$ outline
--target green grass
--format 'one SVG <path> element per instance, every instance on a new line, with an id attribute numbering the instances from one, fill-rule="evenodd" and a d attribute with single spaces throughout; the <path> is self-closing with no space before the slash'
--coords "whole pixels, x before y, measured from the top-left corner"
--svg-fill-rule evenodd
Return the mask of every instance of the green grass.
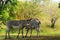
<path id="1" fill-rule="evenodd" d="M 55 29 L 54 30 L 53 29 L 51 30 L 50 28 L 49 30 L 46 31 L 46 30 L 45 31 L 40 31 L 40 34 L 41 36 L 60 36 L 60 31 L 56 31 Z M 5 34 L 5 30 L 4 29 L 0 30 L 0 34 L 4 35 Z M 18 30 L 13 30 L 14 32 L 11 32 L 11 34 L 17 34 L 18 33 Z M 38 33 L 35 30 L 33 30 L 32 35 L 36 35 Z M 26 31 L 24 30 L 24 36 L 26 34 Z M 30 30 L 29 32 L 28 35 L 30 35 Z M 53 31 L 52 30 L 53 30 Z"/>

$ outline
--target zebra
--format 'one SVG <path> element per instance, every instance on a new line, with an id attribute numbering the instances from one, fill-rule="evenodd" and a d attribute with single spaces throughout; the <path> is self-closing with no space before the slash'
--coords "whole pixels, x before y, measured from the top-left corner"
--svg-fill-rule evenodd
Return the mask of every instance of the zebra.
<path id="1" fill-rule="evenodd" d="M 31 33 L 30 31 L 30 38 L 32 34 L 32 30 L 34 30 L 34 28 L 37 32 L 37 36 L 39 36 L 40 28 L 40 26 L 41 22 L 36 18 L 32 18 L 28 23 L 27 21 L 26 28 L 26 36 L 25 36 L 26 38 L 28 33 L 30 29 Z"/>
<path id="2" fill-rule="evenodd" d="M 27 20 L 9 20 L 6 22 L 6 25 L 7 27 L 6 28 L 5 40 L 7 38 L 8 35 L 8 38 L 12 38 L 10 37 L 10 30 L 11 28 L 16 28 L 17 27 L 18 28 L 18 35 L 17 35 L 17 38 L 19 38 L 20 30 L 22 30 L 22 37 L 23 37 L 23 30 L 27 22 Z M 17 26 L 18 26 L 18 27 Z"/>

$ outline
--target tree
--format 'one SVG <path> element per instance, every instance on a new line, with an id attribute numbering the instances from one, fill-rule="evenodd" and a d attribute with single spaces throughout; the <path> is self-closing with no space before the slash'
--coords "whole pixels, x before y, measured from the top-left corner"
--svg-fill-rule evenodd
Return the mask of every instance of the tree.
<path id="1" fill-rule="evenodd" d="M 1 17 L 0 15 L 0 21 L 1 21 L 5 24 L 6 21 L 11 19 L 12 14 L 11 16 L 12 13 L 10 12 L 14 11 L 10 9 L 12 8 L 13 10 L 13 6 L 17 5 L 17 0 L 0 0 L 1 5 L 0 6 L 0 10 L 1 8 L 0 13 Z"/>
<path id="2" fill-rule="evenodd" d="M 57 4 L 59 5 L 58 8 L 60 8 L 60 3 Z"/>
<path id="3" fill-rule="evenodd" d="M 58 18 L 57 16 L 56 18 L 52 18 L 51 21 L 51 28 L 54 28 L 54 26 Z"/>
<path id="4" fill-rule="evenodd" d="M 59 11 L 57 4 L 58 3 L 52 3 L 48 1 L 49 2 L 44 2 L 45 5 L 43 6 L 41 6 L 42 10 L 41 8 L 42 12 L 44 12 L 47 16 L 47 18 L 48 16 L 51 24 L 50 25 L 51 28 L 55 28 L 55 25 L 60 16 Z M 45 3 L 46 3 L 47 4 L 45 4 Z"/>

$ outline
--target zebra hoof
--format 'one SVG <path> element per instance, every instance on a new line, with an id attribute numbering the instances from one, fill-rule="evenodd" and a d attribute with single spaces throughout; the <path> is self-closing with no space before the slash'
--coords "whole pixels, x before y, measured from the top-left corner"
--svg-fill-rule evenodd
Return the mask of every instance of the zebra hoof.
<path id="1" fill-rule="evenodd" d="M 21 37 L 24 38 L 24 37 L 25 36 Z"/>
<path id="2" fill-rule="evenodd" d="M 7 37 L 3 38 L 6 39 L 7 39 Z"/>
<path id="3" fill-rule="evenodd" d="M 19 37 L 20 36 L 17 36 L 17 40 Z"/>
<path id="4" fill-rule="evenodd" d="M 25 38 L 27 37 L 26 35 Z"/>
<path id="5" fill-rule="evenodd" d="M 30 37 L 31 39 L 31 36 Z"/>
<path id="6" fill-rule="evenodd" d="M 10 39 L 11 39 L 11 37 L 7 38 Z"/>

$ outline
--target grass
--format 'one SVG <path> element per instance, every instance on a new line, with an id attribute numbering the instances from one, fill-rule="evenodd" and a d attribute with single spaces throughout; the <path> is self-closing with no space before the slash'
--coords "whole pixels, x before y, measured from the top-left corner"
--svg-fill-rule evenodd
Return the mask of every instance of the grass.
<path id="1" fill-rule="evenodd" d="M 42 30 L 40 31 L 40 35 L 43 36 L 60 36 L 60 31 L 58 30 L 49 28 L 49 29 L 44 30 L 46 31 Z M 16 35 L 18 32 L 17 28 L 16 30 L 14 30 L 10 33 Z M 5 29 L 1 29 L 3 30 L 0 30 L 0 36 L 1 34 L 4 35 L 5 33 Z M 36 35 L 38 33 L 34 30 L 33 29 L 32 35 Z M 24 34 L 25 36 L 26 32 L 24 29 Z M 29 36 L 30 34 L 30 30 L 28 34 Z M 13 31 L 14 31 L 14 32 L 13 33 Z"/>

